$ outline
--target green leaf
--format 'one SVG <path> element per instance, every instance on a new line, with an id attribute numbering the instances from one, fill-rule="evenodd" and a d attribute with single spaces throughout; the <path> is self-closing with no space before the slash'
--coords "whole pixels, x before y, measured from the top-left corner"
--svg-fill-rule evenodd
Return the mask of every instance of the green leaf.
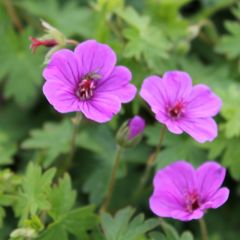
<path id="1" fill-rule="evenodd" d="M 164 232 L 166 236 L 166 240 L 179 240 L 180 238 L 176 230 L 169 224 L 162 220 L 160 222 L 161 228 L 162 226 L 163 232 Z"/>
<path id="2" fill-rule="evenodd" d="M 239 149 L 240 137 L 236 138 L 236 137 L 230 139 L 225 137 L 224 132 L 221 131 L 218 137 L 215 141 L 210 144 L 211 143 L 204 144 L 203 147 L 209 150 L 208 155 L 208 159 L 218 159 L 221 157 L 222 164 L 226 167 L 228 167 L 231 175 L 234 179 L 239 180 L 240 178 L 240 147 Z"/>
<path id="3" fill-rule="evenodd" d="M 72 126 L 70 121 L 69 120 L 65 120 L 59 123 L 45 123 L 43 127 L 43 129 L 37 130 L 32 130 L 30 133 L 30 138 L 26 140 L 22 143 L 22 148 L 27 149 L 37 149 L 42 151 L 43 153 L 43 166 L 46 167 L 53 163 L 53 162 L 60 154 L 64 154 L 68 152 L 70 148 L 70 145 L 72 133 Z"/>
<path id="4" fill-rule="evenodd" d="M 97 23 L 97 18 L 95 13 L 90 8 L 84 7 L 80 7 L 77 2 L 72 0 L 66 2 L 62 4 L 55 0 L 45 0 L 41 1 L 23 0 L 16 4 L 24 10 L 38 18 L 42 18 L 50 22 L 53 26 L 57 28 L 61 31 L 68 36 L 68 35 L 79 34 L 85 37 L 85 38 L 89 38 L 93 37 L 94 31 L 92 31 Z M 62 15 L 64 17 L 58 17 Z"/>
<path id="5" fill-rule="evenodd" d="M 1 74 L 0 79 L 1 81 L 3 76 L 6 76 L 4 87 L 4 97 L 8 99 L 9 98 L 13 98 L 20 106 L 27 107 L 31 106 L 35 101 L 39 95 L 40 91 L 39 87 L 41 83 L 41 63 L 42 55 L 40 54 L 33 56 L 29 48 L 30 43 L 28 38 L 33 32 L 29 29 L 25 30 L 21 36 L 18 36 L 14 30 L 9 26 L 6 30 L 2 27 L 0 30 L 1 45 L 0 48 L 0 62 L 2 63 L 0 67 L 1 68 L 0 72 Z"/>
<path id="6" fill-rule="evenodd" d="M 101 222 L 103 229 L 105 235 L 107 240 L 135 240 L 142 239 L 146 233 L 154 228 L 158 225 L 158 221 L 155 219 L 151 219 L 145 220 L 143 214 L 140 214 L 134 217 L 133 216 L 135 211 L 132 207 L 127 207 L 127 208 L 120 210 L 116 213 L 114 217 L 112 217 L 108 214 L 107 213 L 103 213 L 101 217 Z"/>
<path id="7" fill-rule="evenodd" d="M 240 136 L 240 120 L 239 122 L 240 116 L 240 111 L 239 106 L 240 102 L 239 95 L 240 85 L 235 84 L 231 84 L 227 89 L 223 89 L 219 92 L 221 97 L 223 101 L 223 106 L 221 111 L 221 115 L 225 118 L 225 122 L 221 125 L 225 132 L 225 137 L 230 138 Z"/>
<path id="8" fill-rule="evenodd" d="M 0 166 L 2 165 L 11 164 L 13 160 L 13 157 L 17 150 L 17 148 L 16 144 L 11 141 L 5 134 L 0 132 Z"/>
<path id="9" fill-rule="evenodd" d="M 91 138 L 91 144 L 98 145 L 102 150 L 96 154 L 97 161 L 95 165 L 94 171 L 89 175 L 87 180 L 84 185 L 84 192 L 90 193 L 90 202 L 96 204 L 100 204 L 107 190 L 108 182 L 110 177 L 114 159 L 116 146 L 115 143 L 115 139 L 113 135 L 108 127 L 101 125 L 103 126 L 92 127 L 87 130 L 89 135 L 90 136 L 95 136 Z"/>
<path id="10" fill-rule="evenodd" d="M 240 56 L 240 49 L 239 45 L 240 37 L 240 27 L 238 22 L 233 22 L 227 21 L 225 24 L 226 29 L 228 30 L 230 34 L 222 37 L 216 49 L 217 52 L 225 54 L 229 59 L 233 59 Z"/>
<path id="11" fill-rule="evenodd" d="M 182 58 L 180 63 L 181 67 L 184 71 L 188 72 L 192 79 L 194 84 L 202 84 L 202 83 L 206 84 L 211 87 L 213 91 L 217 91 L 217 92 L 221 89 L 223 89 L 229 85 L 229 83 L 233 81 L 233 79 L 231 76 L 231 70 L 230 70 L 228 65 L 225 64 L 225 61 L 221 62 L 215 62 L 214 64 L 208 65 L 203 64 L 203 63 L 196 58 L 194 57 L 188 57 L 186 58 Z"/>
<path id="12" fill-rule="evenodd" d="M 166 238 L 163 233 L 157 232 L 153 232 L 148 235 L 150 235 L 150 239 L 153 240 L 166 240 Z"/>
<path id="13" fill-rule="evenodd" d="M 41 240 L 51 240 L 55 239 L 64 240 L 68 240 L 68 235 L 63 226 L 62 226 L 58 224 L 53 224 L 55 225 L 52 225 L 45 231 L 44 232 L 39 238 L 36 239 Z"/>
<path id="14" fill-rule="evenodd" d="M 48 167 L 50 165 L 62 154 L 66 154 L 69 152 L 71 145 L 70 147 L 73 131 L 73 127 L 71 121 L 68 119 L 66 119 L 61 122 L 49 123 L 45 123 L 42 129 L 38 129 L 30 131 L 30 137 L 22 143 L 22 149 L 30 149 L 37 150 L 41 151 L 43 164 L 44 167 Z M 76 145 L 78 146 L 97 153 L 103 152 L 103 150 L 99 144 L 92 138 L 92 133 L 90 134 L 85 128 L 80 126 L 78 132 L 76 141 Z"/>
<path id="15" fill-rule="evenodd" d="M 52 190 L 49 192 L 49 196 L 48 197 L 51 204 L 51 208 L 49 212 L 49 215 L 55 220 L 59 219 L 60 218 L 73 207 L 74 204 L 76 199 L 76 191 L 72 190 L 71 181 L 69 175 L 65 174 L 67 175 L 64 175 L 64 178 L 60 179 L 59 182 L 58 186 L 54 186 Z"/>
<path id="16" fill-rule="evenodd" d="M 87 231 L 92 229 L 96 226 L 97 220 L 96 216 L 94 213 L 94 207 L 92 206 L 87 206 L 85 207 L 79 208 L 71 211 L 65 214 L 62 218 L 55 222 L 49 225 L 49 226 L 41 235 L 38 239 L 39 240 L 46 240 L 59 239 L 68 240 L 69 238 L 69 233 L 73 234 L 74 235 L 80 239 L 85 239 L 86 233 Z"/>
<path id="17" fill-rule="evenodd" d="M 240 26 L 238 21 L 226 21 L 225 23 L 225 27 L 229 33 L 228 35 L 224 35 L 220 40 L 216 48 L 216 50 L 217 52 L 225 54 L 229 59 L 233 59 L 239 57 L 240 57 L 240 49 L 239 45 L 240 37 Z M 233 14 L 237 16 L 239 19 L 240 13 L 240 4 L 238 4 L 238 6 L 232 10 Z"/>
<path id="18" fill-rule="evenodd" d="M 17 197 L 18 188 L 21 183 L 22 179 L 18 175 L 13 173 L 13 172 L 8 169 L 3 169 L 5 170 L 0 171 L 0 226 L 1 230 L 0 232 L 2 232 L 2 228 L 4 223 L 6 223 L 6 221 L 4 221 L 4 219 L 7 215 L 7 211 L 5 211 L 4 207 L 14 207 L 16 203 Z M 1 233 L 0 236 L 1 240 L 2 239 L 1 237 Z"/>
<path id="19" fill-rule="evenodd" d="M 162 168 L 171 163 L 180 159 L 183 159 L 190 162 L 194 165 L 197 166 L 205 161 L 206 157 L 205 153 L 199 146 L 195 141 L 188 136 L 178 136 L 178 137 L 171 135 L 172 136 L 167 139 L 166 138 L 165 147 L 165 148 L 161 150 L 157 158 L 156 163 L 156 167 L 157 169 Z"/>
<path id="20" fill-rule="evenodd" d="M 156 60 L 159 64 L 159 59 L 164 59 L 168 58 L 168 50 L 170 49 L 170 45 L 161 30 L 157 27 L 150 24 L 150 19 L 144 16 L 140 16 L 133 8 L 127 6 L 127 8 L 116 11 L 119 17 L 121 17 L 129 26 L 123 32 L 124 36 L 128 41 L 125 47 L 124 53 L 123 53 L 125 57 L 130 58 L 135 57 L 138 61 L 143 56 L 145 60 L 150 67 L 156 67 Z"/>
<path id="21" fill-rule="evenodd" d="M 89 230 L 90 230 L 95 227 L 97 222 L 97 218 L 94 212 L 95 208 L 94 206 L 84 206 L 86 207 L 78 208 L 67 213 L 63 219 L 62 218 L 62 223 L 69 232 L 80 238 L 83 235 Z"/>
<path id="22" fill-rule="evenodd" d="M 50 204 L 48 200 L 47 201 L 47 196 L 51 189 L 51 183 L 56 171 L 55 169 L 50 169 L 43 173 L 40 167 L 31 163 L 27 167 L 26 175 L 24 176 L 19 198 L 17 203 L 15 207 L 16 214 L 21 217 L 20 222 L 27 219 L 29 215 L 34 215 L 40 210 L 46 210 L 51 208 Z"/>

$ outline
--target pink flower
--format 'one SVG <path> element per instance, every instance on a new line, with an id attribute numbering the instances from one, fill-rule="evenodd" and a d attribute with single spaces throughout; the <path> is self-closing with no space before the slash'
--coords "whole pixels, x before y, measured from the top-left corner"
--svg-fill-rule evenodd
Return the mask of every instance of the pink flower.
<path id="1" fill-rule="evenodd" d="M 229 195 L 229 189 L 225 187 L 220 188 L 225 178 L 226 170 L 222 166 L 215 162 L 207 162 L 201 165 L 199 168 L 195 169 L 190 164 L 185 161 L 178 161 L 158 171 L 154 178 L 154 191 L 150 199 L 150 208 L 155 214 L 161 217 L 168 217 L 184 221 L 189 221 L 193 219 L 200 219 L 208 208 L 217 208 L 224 204 L 227 200 Z"/>
<path id="2" fill-rule="evenodd" d="M 176 71 L 165 72 L 162 78 L 155 76 L 151 76 L 144 80 L 140 94 L 143 99 L 150 105 L 152 110 L 155 114 L 157 120 L 162 123 L 165 124 L 169 131 L 176 134 L 180 134 L 184 132 L 188 133 L 191 136 L 197 141 L 201 143 L 208 141 L 212 141 L 217 135 L 217 125 L 213 118 L 220 110 L 222 103 L 220 98 L 212 92 L 208 86 L 201 84 L 192 87 L 192 81 L 190 77 L 186 72 Z"/>
<path id="3" fill-rule="evenodd" d="M 43 75 L 46 81 L 43 87 L 43 92 L 48 100 L 58 112 L 64 113 L 80 111 L 89 119 L 102 123 L 111 120 L 113 116 L 119 112 L 121 107 L 121 103 L 126 103 L 132 100 L 136 94 L 136 87 L 129 83 L 131 79 L 131 73 L 125 66 L 115 66 L 116 62 L 116 56 L 112 49 L 107 45 L 99 43 L 94 40 L 88 40 L 78 45 L 74 51 L 63 49 L 56 52 L 51 58 L 50 62 L 43 72 Z"/>
<path id="4" fill-rule="evenodd" d="M 135 116 L 131 119 L 128 122 L 129 133 L 128 134 L 128 140 L 131 140 L 137 136 L 143 133 L 145 126 L 145 120 L 141 117 L 137 115 Z"/>

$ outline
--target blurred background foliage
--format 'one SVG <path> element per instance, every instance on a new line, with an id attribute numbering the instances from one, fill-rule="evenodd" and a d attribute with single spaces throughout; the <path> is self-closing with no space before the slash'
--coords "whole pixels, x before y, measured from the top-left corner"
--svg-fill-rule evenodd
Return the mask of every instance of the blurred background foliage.
<path id="1" fill-rule="evenodd" d="M 136 198 L 133 197 L 147 159 L 158 142 L 160 127 L 146 105 L 138 96 L 132 103 L 124 106 L 120 114 L 107 124 L 100 125 L 84 120 L 80 127 L 77 139 L 77 149 L 74 159 L 74 165 L 70 170 L 70 176 L 61 174 L 64 160 L 69 151 L 72 132 L 71 115 L 61 115 L 52 108 L 44 97 L 41 88 L 44 81 L 41 74 L 46 50 L 39 48 L 34 55 L 29 49 L 29 36 L 37 37 L 43 35 L 40 19 L 47 21 L 67 36 L 80 42 L 87 39 L 94 39 L 109 44 L 118 54 L 118 63 L 128 66 L 132 70 L 134 84 L 140 89 L 143 79 L 150 74 L 162 74 L 168 70 L 179 69 L 189 72 L 194 82 L 208 84 L 223 100 L 223 107 L 217 119 L 219 126 L 219 136 L 214 142 L 200 145 L 185 135 L 177 136 L 167 135 L 163 148 L 157 159 L 155 169 L 159 169 L 176 160 L 185 159 L 196 166 L 209 159 L 218 161 L 229 169 L 225 185 L 232 189 L 228 203 L 219 210 L 211 211 L 206 217 L 211 240 L 239 240 L 240 184 L 240 5 L 240 1 L 233 0 L 89 0 L 2 0 L 0 4 L 0 174 L 0 239 L 13 239 L 36 239 L 46 240 L 57 239 L 61 240 L 74 239 L 141 240 L 147 239 L 158 240 L 186 240 L 199 239 L 199 232 L 195 223 L 181 223 L 168 220 L 180 232 L 191 229 L 193 236 L 188 232 L 179 235 L 168 223 L 160 222 L 163 232 L 156 228 L 159 224 L 148 208 L 148 198 L 151 192 L 151 180 L 148 184 L 149 188 Z M 112 167 L 116 144 L 115 137 L 117 129 L 123 121 L 137 113 L 146 118 L 147 126 L 143 141 L 135 148 L 126 150 L 122 157 L 120 169 L 111 207 L 111 212 L 132 204 L 138 214 L 142 212 L 151 219 L 145 220 L 142 215 L 135 215 L 135 210 L 129 207 L 118 212 L 113 219 L 108 213 L 98 217 L 94 212 L 94 206 L 98 208 L 105 194 Z M 144 234 L 155 228 L 156 231 Z"/>

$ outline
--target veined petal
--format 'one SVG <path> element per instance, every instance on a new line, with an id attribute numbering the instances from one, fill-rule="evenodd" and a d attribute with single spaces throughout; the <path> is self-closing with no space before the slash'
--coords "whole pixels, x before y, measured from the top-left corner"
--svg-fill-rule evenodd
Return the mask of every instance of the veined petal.
<path id="1" fill-rule="evenodd" d="M 152 195 L 158 195 L 163 192 L 168 192 L 173 196 L 179 200 L 179 202 L 184 202 L 184 198 L 186 194 L 186 193 L 194 191 L 196 188 L 196 181 L 195 170 L 192 166 L 192 165 L 184 161 L 178 161 L 174 163 L 173 163 L 166 167 L 158 171 L 154 178 L 154 194 Z"/>
<path id="2" fill-rule="evenodd" d="M 95 94 L 93 98 L 87 101 L 82 102 L 81 105 L 81 110 L 86 117 L 87 118 L 100 123 L 106 122 L 111 120 L 113 116 L 117 114 L 120 110 L 121 106 L 121 104 L 118 98 L 112 95 L 108 94 L 103 94 L 97 93 L 99 94 Z"/>
<path id="3" fill-rule="evenodd" d="M 211 118 L 203 118 L 189 119 L 183 118 L 179 121 L 179 125 L 178 126 L 184 131 L 194 138 L 197 141 L 201 143 L 203 143 L 207 141 L 213 141 L 217 136 L 218 130 L 216 122 Z"/>
<path id="4" fill-rule="evenodd" d="M 169 131 L 175 134 L 182 134 L 183 132 L 183 131 L 179 126 L 178 121 L 173 120 L 171 119 L 167 119 L 169 120 L 165 122 L 166 125 Z"/>
<path id="5" fill-rule="evenodd" d="M 74 94 L 73 94 L 72 90 L 68 88 L 68 87 L 58 83 L 59 82 L 47 81 L 46 81 L 43 87 L 43 92 L 49 102 L 58 112 L 65 113 L 71 112 L 78 111 L 80 110 L 78 106 L 78 100 Z"/>
<path id="6" fill-rule="evenodd" d="M 107 78 L 111 73 L 116 63 L 116 56 L 114 52 L 108 45 L 99 43 L 94 40 L 89 40 L 82 43 L 77 46 L 74 52 L 75 55 L 78 60 L 78 64 L 79 70 L 83 76 L 90 73 L 94 73 L 99 74 L 101 78 Z"/>
<path id="7" fill-rule="evenodd" d="M 199 187 L 198 185 L 199 192 L 201 193 L 201 198 L 203 202 L 206 202 L 211 196 L 215 194 L 218 189 L 219 189 L 223 182 L 226 174 L 226 169 L 219 164 L 215 162 L 207 162 L 203 164 L 197 169 L 197 175 Z"/>
<path id="8" fill-rule="evenodd" d="M 174 211 L 171 213 L 171 217 L 175 219 L 177 219 L 183 221 L 190 221 L 194 219 L 199 219 L 203 217 L 204 213 L 205 212 L 199 209 L 196 210 L 191 213 L 184 211 L 179 211 L 181 210 Z"/>
<path id="9" fill-rule="evenodd" d="M 78 70 L 77 60 L 76 59 L 73 52 L 67 49 L 62 49 L 53 54 L 49 63 L 43 72 L 43 76 L 47 81 L 51 81 L 58 82 L 67 86 L 71 87 L 75 87 L 78 82 L 80 78 Z"/>
<path id="10" fill-rule="evenodd" d="M 167 96 L 169 105 L 175 104 L 178 101 L 183 101 L 188 98 L 192 90 L 192 82 L 191 78 L 188 73 L 181 71 L 169 71 L 164 74 L 162 80 L 162 86 Z"/>
<path id="11" fill-rule="evenodd" d="M 97 87 L 96 92 L 108 92 L 114 95 L 119 98 L 120 102 L 126 103 L 130 101 L 135 97 L 137 90 L 135 86 L 131 84 L 130 83 L 132 76 L 132 75 L 128 68 L 127 68 L 123 66 L 118 66 L 114 68 L 112 72 L 108 78 L 104 79 L 99 79 Z"/>
<path id="12" fill-rule="evenodd" d="M 168 97 L 166 94 L 165 90 L 162 86 L 162 80 L 160 77 L 156 76 L 151 76 L 147 78 L 146 78 L 143 83 L 142 86 L 140 93 L 140 95 L 150 106 L 152 110 L 155 114 L 159 114 L 157 113 L 162 112 L 164 113 L 168 104 Z"/>
<path id="13" fill-rule="evenodd" d="M 169 192 L 158 192 L 158 194 L 153 194 L 150 198 L 149 202 L 150 208 L 155 214 L 161 217 L 171 217 L 173 211 L 181 210 L 184 211 L 182 203 L 173 195 Z"/>
<path id="14" fill-rule="evenodd" d="M 224 187 L 222 188 L 221 188 L 212 196 L 210 200 L 211 206 L 211 208 L 217 208 L 221 206 L 228 200 L 229 194 L 230 192 L 228 188 Z"/>
<path id="15" fill-rule="evenodd" d="M 213 93 L 209 87 L 201 84 L 194 86 L 187 102 L 186 107 L 186 112 L 185 114 L 191 118 L 202 118 L 215 116 L 220 110 L 222 103 L 221 99 L 215 94 Z"/>

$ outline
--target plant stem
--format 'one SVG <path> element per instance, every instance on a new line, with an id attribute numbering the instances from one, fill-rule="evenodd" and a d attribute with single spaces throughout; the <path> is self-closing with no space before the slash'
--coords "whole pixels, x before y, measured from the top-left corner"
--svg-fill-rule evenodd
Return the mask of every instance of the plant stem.
<path id="1" fill-rule="evenodd" d="M 203 218 L 202 217 L 199 221 L 200 229 L 202 240 L 208 240 L 208 236 L 207 227 L 205 222 Z"/>
<path id="2" fill-rule="evenodd" d="M 60 174 L 58 175 L 62 175 L 63 173 L 71 168 L 73 164 L 73 159 L 76 148 L 76 141 L 78 129 L 80 123 L 82 119 L 82 115 L 81 112 L 77 112 L 75 117 L 72 120 L 73 128 L 72 135 L 70 143 L 70 150 L 68 154 L 66 159 L 63 164 L 62 170 L 60 170 Z"/>
<path id="3" fill-rule="evenodd" d="M 12 22 L 19 32 L 22 33 L 23 31 L 23 27 L 21 22 L 16 12 L 11 0 L 3 0 L 3 3 Z"/>
<path id="4" fill-rule="evenodd" d="M 112 196 L 116 180 L 116 175 L 118 167 L 120 162 L 120 158 L 122 150 L 122 149 L 118 144 L 117 146 L 115 155 L 114 164 L 112 170 L 111 175 L 108 186 L 107 193 L 107 194 L 100 209 L 100 212 L 105 212 L 107 209 L 111 201 Z"/>
<path id="5" fill-rule="evenodd" d="M 162 145 L 165 135 L 166 131 L 166 127 L 164 126 L 161 128 L 159 141 L 154 152 L 150 154 L 149 158 L 148 158 L 144 172 L 140 181 L 139 187 L 138 187 L 136 192 L 134 196 L 136 196 L 135 197 L 139 195 L 144 187 L 145 186 L 150 174 L 152 167 L 154 164 L 161 149 Z"/>
<path id="6" fill-rule="evenodd" d="M 79 42 L 73 39 L 67 39 L 66 42 L 67 44 L 76 46 L 80 43 Z"/>

